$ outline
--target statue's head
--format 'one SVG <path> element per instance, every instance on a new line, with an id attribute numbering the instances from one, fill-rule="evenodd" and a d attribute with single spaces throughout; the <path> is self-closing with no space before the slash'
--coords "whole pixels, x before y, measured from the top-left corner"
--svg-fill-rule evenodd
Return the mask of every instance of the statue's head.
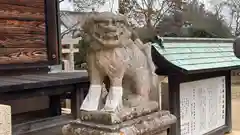
<path id="1" fill-rule="evenodd" d="M 126 19 L 123 15 L 117 15 L 113 13 L 109 12 L 103 12 L 101 13 L 96 13 L 88 17 L 88 19 L 87 19 L 82 27 L 84 32 L 86 33 L 90 36 L 91 40 L 94 40 L 103 45 L 103 46 L 108 45 L 114 46 L 118 46 L 120 41 L 120 37 L 124 34 L 126 34 L 125 26 L 128 25 Z"/>

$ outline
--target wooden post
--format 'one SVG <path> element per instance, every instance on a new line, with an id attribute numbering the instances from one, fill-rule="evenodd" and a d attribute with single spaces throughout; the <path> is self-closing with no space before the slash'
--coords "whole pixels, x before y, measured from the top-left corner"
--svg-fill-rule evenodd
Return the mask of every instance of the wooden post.
<path id="1" fill-rule="evenodd" d="M 49 97 L 50 99 L 50 103 L 49 108 L 51 116 L 56 116 L 61 115 L 61 100 L 60 95 L 54 95 Z"/>
<path id="2" fill-rule="evenodd" d="M 75 119 L 81 118 L 80 117 L 80 108 L 82 103 L 84 99 L 84 88 L 81 88 L 80 85 L 78 85 L 74 88 L 76 89 L 71 93 L 71 112 Z"/>

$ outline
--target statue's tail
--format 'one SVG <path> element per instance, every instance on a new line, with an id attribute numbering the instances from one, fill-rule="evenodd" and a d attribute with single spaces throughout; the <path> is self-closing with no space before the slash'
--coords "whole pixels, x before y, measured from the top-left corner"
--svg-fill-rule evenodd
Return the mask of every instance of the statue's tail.
<path id="1" fill-rule="evenodd" d="M 160 94 L 158 90 L 158 77 L 155 72 L 156 67 L 155 66 L 152 60 L 151 51 L 151 47 L 150 43 L 146 44 L 145 43 L 145 48 L 143 49 L 142 50 L 146 57 L 149 69 L 150 69 L 150 74 L 151 78 L 150 83 L 151 81 L 151 91 L 150 95 L 151 99 L 158 101 L 159 99 Z"/>
<path id="2" fill-rule="evenodd" d="M 135 43 L 144 54 L 146 57 L 147 62 L 148 66 L 148 67 L 150 70 L 150 72 L 149 72 L 151 79 L 150 77 L 151 88 L 150 97 L 152 100 L 159 101 L 160 97 L 160 91 L 158 89 L 158 84 L 161 82 L 158 82 L 158 77 L 155 73 L 155 69 L 156 69 L 155 65 L 152 60 L 151 51 L 151 43 L 149 43 L 143 44 L 141 40 L 139 39 L 138 39 L 134 41 Z"/>

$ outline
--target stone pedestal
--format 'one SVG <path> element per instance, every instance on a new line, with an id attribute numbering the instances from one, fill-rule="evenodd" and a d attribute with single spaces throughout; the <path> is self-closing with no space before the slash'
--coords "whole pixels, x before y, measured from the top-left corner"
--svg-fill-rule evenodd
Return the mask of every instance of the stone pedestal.
<path id="1" fill-rule="evenodd" d="M 167 130 L 171 124 L 175 123 L 176 117 L 170 114 L 169 111 L 159 111 L 157 102 L 148 102 L 138 106 L 129 108 L 124 108 L 121 112 L 117 113 L 111 113 L 103 111 L 85 112 L 81 112 L 81 119 L 73 121 L 67 125 L 62 128 L 63 135 L 167 135 Z"/>

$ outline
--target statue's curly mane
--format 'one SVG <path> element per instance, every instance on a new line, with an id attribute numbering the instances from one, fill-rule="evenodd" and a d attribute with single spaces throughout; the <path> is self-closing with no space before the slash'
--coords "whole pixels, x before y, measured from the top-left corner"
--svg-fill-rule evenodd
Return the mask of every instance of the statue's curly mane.
<path id="1" fill-rule="evenodd" d="M 127 38 L 126 35 L 127 30 L 126 27 L 128 24 L 125 17 L 121 15 L 116 15 L 112 13 L 106 12 L 102 12 L 104 13 L 97 13 L 89 16 L 82 27 L 83 29 L 87 34 L 92 42 L 94 42 L 100 45 L 103 45 L 99 48 L 109 48 L 122 47 L 121 40 L 125 38 Z"/>

